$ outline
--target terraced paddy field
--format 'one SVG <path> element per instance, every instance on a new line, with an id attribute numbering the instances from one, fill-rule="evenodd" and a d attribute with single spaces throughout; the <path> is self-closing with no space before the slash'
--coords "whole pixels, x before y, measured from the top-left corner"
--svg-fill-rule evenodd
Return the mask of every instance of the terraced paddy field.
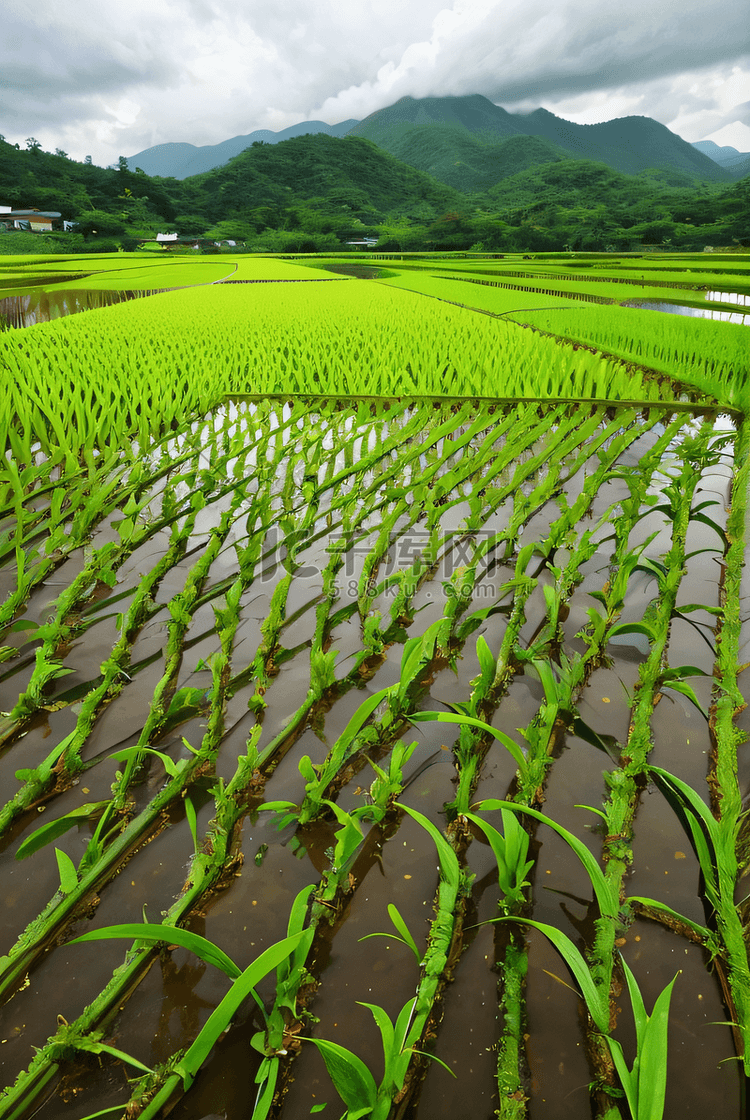
<path id="1" fill-rule="evenodd" d="M 12 261 L 4 288 L 54 290 L 53 275 L 96 274 L 101 291 L 161 293 L 1 332 L 3 461 L 0 473 L 0 883 L 4 905 L 0 968 L 1 1120 L 107 1116 L 294 1120 L 319 1113 L 351 1119 L 743 1117 L 750 1046 L 746 806 L 750 777 L 746 738 L 748 394 L 746 326 L 619 306 L 633 296 L 621 274 L 643 273 L 647 291 L 671 275 L 670 300 L 747 291 L 747 257 L 366 261 L 381 279 L 356 279 L 296 261 L 244 258 L 147 263 L 136 257 Z"/>

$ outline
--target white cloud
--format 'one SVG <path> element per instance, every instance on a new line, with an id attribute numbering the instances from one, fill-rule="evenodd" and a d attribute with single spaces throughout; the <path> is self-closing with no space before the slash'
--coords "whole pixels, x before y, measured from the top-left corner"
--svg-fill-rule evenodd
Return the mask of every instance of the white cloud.
<path id="1" fill-rule="evenodd" d="M 702 139 L 711 140 L 720 146 L 730 146 L 743 153 L 750 153 L 750 126 L 739 121 L 726 125 L 721 129 Z"/>
<path id="2" fill-rule="evenodd" d="M 650 0 L 632 0 L 627 9 L 613 0 L 355 0 L 343 5 L 337 0 L 195 0 L 132 0 L 126 5 L 102 5 L 99 0 L 38 0 L 5 16 L 0 52 L 3 93 L 3 133 L 14 142 L 34 134 L 47 149 L 63 146 L 78 158 L 90 152 L 100 164 L 168 140 L 210 144 L 263 127 L 278 129 L 305 119 L 359 119 L 403 96 L 481 93 L 502 105 L 544 106 L 580 121 L 636 113 L 653 116 L 693 140 L 733 123 L 736 105 L 746 102 L 750 55 L 745 4 L 740 0 L 668 0 L 658 6 Z"/>

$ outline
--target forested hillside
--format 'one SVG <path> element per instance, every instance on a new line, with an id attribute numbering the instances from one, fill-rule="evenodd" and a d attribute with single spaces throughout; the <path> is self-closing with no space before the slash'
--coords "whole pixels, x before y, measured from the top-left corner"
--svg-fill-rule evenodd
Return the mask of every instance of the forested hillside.
<path id="1" fill-rule="evenodd" d="M 70 160 L 64 152 L 45 153 L 31 137 L 25 151 L 0 140 L 0 205 L 58 211 L 78 224 L 74 233 L 38 234 L 6 233 L 0 223 L 0 253 L 128 249 L 161 231 L 239 242 L 253 251 L 335 251 L 351 240 L 376 237 L 379 249 L 412 251 L 473 248 L 497 251 L 626 250 L 655 246 L 701 250 L 706 246 L 750 245 L 750 178 L 727 184 L 698 182 L 681 170 L 650 169 L 633 176 L 620 173 L 601 163 L 572 159 L 546 139 L 517 135 L 489 146 L 459 126 L 438 130 L 444 143 L 436 145 L 427 128 L 413 129 L 409 156 L 430 165 L 421 171 L 359 136 L 304 135 L 274 145 L 256 143 L 223 167 L 187 179 L 157 178 L 128 170 L 124 159 L 116 170 Z"/>

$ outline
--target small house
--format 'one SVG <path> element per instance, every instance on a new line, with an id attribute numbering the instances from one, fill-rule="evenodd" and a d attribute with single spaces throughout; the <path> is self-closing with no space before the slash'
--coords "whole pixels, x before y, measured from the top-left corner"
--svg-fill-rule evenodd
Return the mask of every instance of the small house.
<path id="1" fill-rule="evenodd" d="M 23 230 L 30 230 L 34 232 L 49 232 L 55 229 L 62 229 L 61 212 L 41 211 L 35 208 L 23 209 L 14 209 L 4 206 L 0 206 L 0 223 L 4 225 L 6 230 L 18 229 Z"/>

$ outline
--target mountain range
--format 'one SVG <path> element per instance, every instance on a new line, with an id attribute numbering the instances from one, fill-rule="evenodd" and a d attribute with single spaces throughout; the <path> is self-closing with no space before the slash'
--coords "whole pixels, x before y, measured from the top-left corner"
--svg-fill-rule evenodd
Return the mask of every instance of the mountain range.
<path id="1" fill-rule="evenodd" d="M 693 146 L 720 165 L 732 171 L 740 177 L 750 176 L 750 153 L 742 153 L 730 146 L 719 146 L 715 142 L 708 140 L 704 141 L 694 142 Z"/>
<path id="2" fill-rule="evenodd" d="M 332 126 L 319 121 L 302 122 L 279 132 L 260 130 L 213 145 L 199 147 L 188 143 L 165 143 L 126 157 L 131 171 L 139 168 L 149 175 L 183 179 L 222 166 L 255 143 L 277 143 L 299 135 L 323 133 L 334 137 L 359 136 L 369 140 L 411 166 L 462 192 L 481 192 L 507 176 L 545 163 L 574 159 L 594 160 L 631 176 L 653 168 L 664 173 L 674 187 L 698 181 L 731 182 L 750 174 L 750 156 L 706 141 L 690 144 L 650 117 L 631 116 L 593 125 L 581 125 L 561 119 L 543 108 L 527 114 L 510 113 L 479 94 L 459 97 L 404 98 L 360 121 L 348 120 Z"/>
<path id="3" fill-rule="evenodd" d="M 154 146 L 126 159 L 130 170 L 140 169 L 150 176 L 172 177 L 182 179 L 225 165 L 231 159 L 255 143 L 277 143 L 300 135 L 323 133 L 337 137 L 344 137 L 358 121 L 348 120 L 332 126 L 320 121 L 301 122 L 278 132 L 262 129 L 246 135 L 234 137 L 215 145 L 198 146 L 188 143 L 166 143 Z"/>

